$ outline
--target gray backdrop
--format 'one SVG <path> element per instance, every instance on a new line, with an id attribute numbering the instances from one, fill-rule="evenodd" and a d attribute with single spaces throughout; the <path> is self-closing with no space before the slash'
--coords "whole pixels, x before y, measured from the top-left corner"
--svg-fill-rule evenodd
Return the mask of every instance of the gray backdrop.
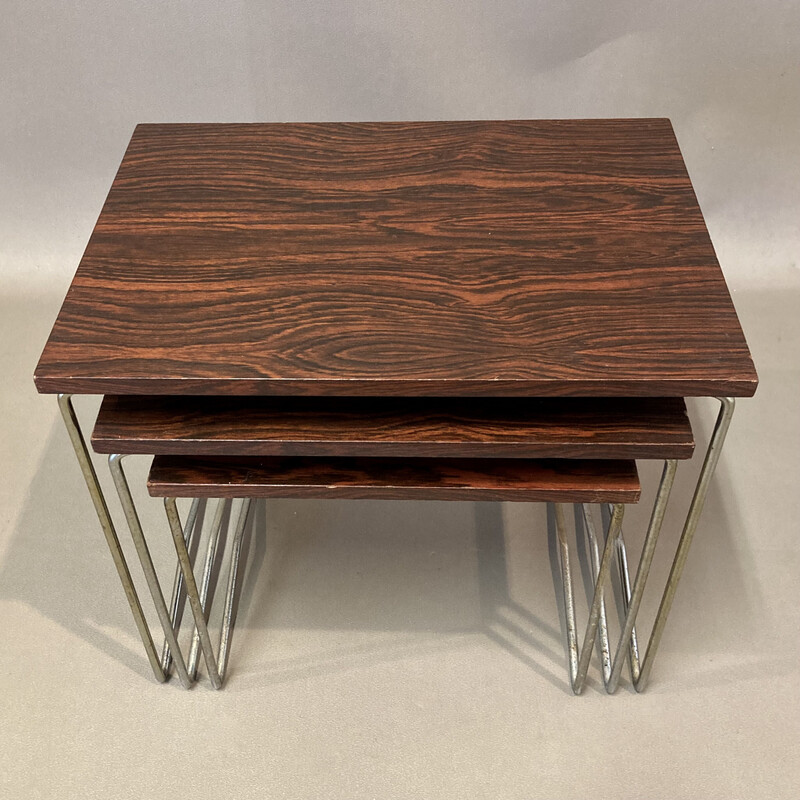
<path id="1" fill-rule="evenodd" d="M 751 281 L 774 284 L 797 278 L 800 148 L 800 3 L 769 0 L 557 2 L 546 0 L 403 2 L 399 0 L 252 0 L 160 2 L 117 0 L 70 2 L 4 0 L 0 5 L 0 248 L 3 283 L 39 279 L 66 287 L 134 125 L 141 121 L 242 121 L 671 116 L 723 265 L 734 288 Z"/>

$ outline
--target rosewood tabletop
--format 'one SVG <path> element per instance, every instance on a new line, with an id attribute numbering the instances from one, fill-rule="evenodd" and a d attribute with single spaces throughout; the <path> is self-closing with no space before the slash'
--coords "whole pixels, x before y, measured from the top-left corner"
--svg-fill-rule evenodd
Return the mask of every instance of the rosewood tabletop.
<path id="1" fill-rule="evenodd" d="M 34 375 L 39 391 L 92 394 L 502 396 L 749 396 L 758 379 L 671 126 L 667 119 L 600 120 L 261 124 L 155 124 L 137 126 Z"/>
<path id="2" fill-rule="evenodd" d="M 627 460 L 591 461 L 509 459 L 351 458 L 241 458 L 231 459 L 207 457 L 188 459 L 172 456 L 155 456 L 148 480 L 148 490 L 152 496 L 181 497 L 261 497 L 304 498 L 527 501 L 636 503 L 640 497 L 640 485 L 635 462 Z"/>
<path id="3" fill-rule="evenodd" d="M 226 456 L 351 456 L 372 457 L 622 459 L 687 459 L 693 455 L 694 441 L 685 403 L 681 398 L 567 398 L 273 397 L 106 396 L 103 400 L 90 440 L 96 453 Z"/>

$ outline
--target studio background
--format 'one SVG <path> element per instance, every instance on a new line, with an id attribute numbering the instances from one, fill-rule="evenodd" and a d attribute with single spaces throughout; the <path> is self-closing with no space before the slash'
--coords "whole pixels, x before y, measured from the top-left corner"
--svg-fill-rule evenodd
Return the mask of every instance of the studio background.
<path id="1" fill-rule="evenodd" d="M 796 2 L 376 2 L 285 0 L 213 2 L 53 2 L 1 0 L 0 22 L 0 614 L 5 638 L 0 653 L 0 797 L 140 797 L 179 793 L 284 798 L 519 797 L 795 797 L 799 780 L 798 642 L 800 389 L 800 5 Z M 229 685 L 221 694 L 201 686 L 190 692 L 153 683 L 53 399 L 36 395 L 31 374 L 136 122 L 162 121 L 285 121 L 670 116 L 762 380 L 756 398 L 740 402 L 647 694 L 605 697 L 595 682 L 580 699 L 567 691 L 542 512 L 532 506 L 278 502 L 267 505 L 265 549 L 248 576 Z M 504 640 L 497 626 L 511 600 L 533 611 L 517 641 Z M 698 443 L 709 434 L 714 406 L 690 404 Z M 685 499 L 694 479 L 686 469 L 677 484 Z"/>

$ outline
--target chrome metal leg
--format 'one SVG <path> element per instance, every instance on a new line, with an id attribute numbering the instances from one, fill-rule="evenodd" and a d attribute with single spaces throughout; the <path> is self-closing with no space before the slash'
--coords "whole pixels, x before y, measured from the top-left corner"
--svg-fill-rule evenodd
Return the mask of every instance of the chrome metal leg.
<path id="1" fill-rule="evenodd" d="M 179 563 L 197 630 L 199 634 L 210 680 L 215 689 L 220 689 L 222 684 L 212 647 L 204 609 L 200 599 L 191 563 L 184 539 L 176 504 L 175 498 L 165 498 L 165 507 Z"/>
<path id="2" fill-rule="evenodd" d="M 617 542 L 617 565 L 620 581 L 622 614 L 624 619 L 628 612 L 631 595 L 631 587 L 626 548 L 622 530 Z M 629 663 L 632 680 L 638 680 L 640 668 L 638 638 L 635 626 L 631 630 L 629 653 Z"/>
<path id="3" fill-rule="evenodd" d="M 631 637 L 649 573 L 657 542 L 665 514 L 677 467 L 677 461 L 673 459 L 665 462 L 659 487 L 650 520 L 632 591 L 626 603 L 626 612 L 612 666 L 611 676 L 606 686 L 608 692 L 613 693 L 618 685 L 624 657 L 623 651 L 626 646 L 630 649 Z M 636 680 L 632 673 L 632 680 Z"/>
<path id="4" fill-rule="evenodd" d="M 219 670 L 223 681 L 226 672 L 230 641 L 234 623 L 235 592 L 236 588 L 242 544 L 252 500 L 248 498 L 243 500 L 232 545 L 231 559 L 223 620 L 221 631 L 219 649 Z"/>
<path id="5" fill-rule="evenodd" d="M 729 427 L 735 405 L 734 398 L 718 398 L 721 405 L 686 519 L 670 573 L 661 601 L 642 666 L 638 681 L 633 682 L 637 691 L 642 691 L 647 684 L 679 581 L 683 570 L 691 543 L 709 490 L 710 482 L 718 462 Z"/>
<path id="6" fill-rule="evenodd" d="M 608 536 L 604 547 L 594 591 L 584 642 L 581 650 L 577 676 L 573 684 L 573 690 L 577 695 L 582 691 L 596 638 L 600 614 L 600 608 L 603 601 L 605 585 L 609 577 L 612 558 L 616 542 L 622 522 L 624 511 L 624 504 L 615 504 Z"/>
<path id="7" fill-rule="evenodd" d="M 620 589 L 621 621 L 624 625 L 624 620 L 627 614 L 631 597 L 631 584 L 628 566 L 627 553 L 624 537 L 624 533 L 621 529 L 616 543 L 617 565 L 617 572 L 620 582 Z M 633 679 L 638 678 L 639 670 L 639 652 L 637 631 L 635 625 L 631 630 L 629 649 L 629 661 L 631 674 Z M 609 522 L 613 509 L 613 504 L 606 504 L 602 508 L 607 508 Z M 608 688 L 608 679 L 604 683 Z M 584 513 L 588 510 L 584 505 Z"/>
<path id="8" fill-rule="evenodd" d="M 140 601 L 134 585 L 112 520 L 87 447 L 72 403 L 72 396 L 68 394 L 58 394 L 58 405 L 73 447 L 114 563 L 148 658 L 155 677 L 160 682 L 164 682 L 168 677 L 160 663 L 147 622 L 144 616 Z"/>
<path id="9" fill-rule="evenodd" d="M 598 578 L 600 564 L 600 551 L 594 521 L 589 504 L 581 504 L 583 524 L 588 541 L 593 581 Z M 600 653 L 603 679 L 605 685 L 607 685 L 611 674 L 611 660 L 605 599 L 602 600 L 600 611 L 598 645 Z M 622 535 L 620 531 L 620 537 L 619 542 Z"/>
<path id="10" fill-rule="evenodd" d="M 185 593 L 183 589 L 183 576 L 179 564 L 176 568 L 171 599 L 169 609 L 173 630 L 179 631 L 185 603 Z M 184 538 L 186 542 L 187 550 L 191 551 L 196 533 L 196 523 L 199 511 L 205 504 L 205 500 L 193 499 L 184 529 Z M 165 672 L 169 670 L 172 660 L 169 642 L 165 639 L 162 647 L 161 664 Z M 191 669 L 187 667 L 190 676 L 194 679 Z"/>
<path id="11" fill-rule="evenodd" d="M 185 688 L 191 688 L 192 682 L 187 671 L 185 662 L 177 640 L 176 633 L 156 573 L 149 550 L 122 466 L 123 454 L 112 454 L 108 459 L 111 472 L 139 559 L 166 639 L 168 643 L 179 679 Z M 183 533 L 181 529 L 180 538 L 183 543 Z"/>
<path id="12" fill-rule="evenodd" d="M 568 653 L 570 681 L 574 688 L 578 670 L 578 639 L 576 617 L 569 556 L 569 548 L 567 540 L 563 504 L 554 503 L 555 525 L 558 542 L 559 560 L 561 571 Z"/>
<path id="13" fill-rule="evenodd" d="M 231 505 L 231 501 L 226 499 L 218 502 L 209 537 L 199 592 L 199 600 L 204 612 L 204 621 L 208 621 L 209 604 L 207 600 L 211 576 L 216 557 L 222 524 L 226 514 Z M 196 678 L 201 643 L 199 629 L 195 625 L 188 662 L 188 670 L 191 677 Z"/>
<path id="14" fill-rule="evenodd" d="M 231 558 L 220 639 L 218 657 L 214 655 L 207 621 L 208 609 L 210 602 L 206 595 L 208 588 L 208 580 L 213 562 L 225 504 L 219 504 L 211 534 L 202 583 L 204 593 L 202 597 L 198 589 L 189 557 L 174 498 L 165 498 L 164 503 L 186 589 L 210 680 L 215 689 L 220 689 L 224 680 L 227 664 L 231 636 L 234 623 L 235 596 L 243 537 L 245 532 L 251 503 L 250 499 L 243 500 L 237 521 L 231 549 Z"/>
<path id="15" fill-rule="evenodd" d="M 636 611 L 631 617 L 629 613 L 632 594 L 623 529 L 620 529 L 616 542 L 617 568 L 621 589 L 620 601 L 622 613 L 621 621 L 623 628 L 630 627 L 630 635 L 627 648 L 632 681 L 637 681 L 640 671 L 638 642 L 635 624 Z M 616 676 L 612 690 L 611 675 L 611 663 L 618 672 L 621 670 L 621 653 L 617 652 L 613 663 L 610 654 L 609 639 L 605 609 L 605 603 L 602 604 L 599 625 L 599 640 L 603 670 L 603 679 L 607 692 L 614 693 L 620 675 Z M 592 566 L 595 581 L 599 570 L 599 560 L 597 538 L 589 504 L 582 504 L 583 519 L 594 555 Z M 670 491 L 674 478 L 674 469 L 667 472 L 665 468 L 659 488 L 659 497 L 662 491 Z M 663 519 L 663 512 L 659 511 L 657 529 L 653 529 L 652 522 L 648 530 L 657 536 Z M 648 574 L 655 543 L 652 539 L 653 547 L 648 556 L 647 568 Z M 614 508 L 613 504 L 606 504 L 610 518 Z M 665 481 L 669 481 L 668 488 Z"/>
<path id="16" fill-rule="evenodd" d="M 615 504 L 608 536 L 603 551 L 594 590 L 586 631 L 580 651 L 578 649 L 575 615 L 563 505 L 555 503 L 555 515 L 560 557 L 570 659 L 570 680 L 573 692 L 580 695 L 584 685 L 592 652 L 598 632 L 601 608 L 603 604 L 605 586 L 609 577 L 612 557 L 624 514 L 624 504 Z"/>

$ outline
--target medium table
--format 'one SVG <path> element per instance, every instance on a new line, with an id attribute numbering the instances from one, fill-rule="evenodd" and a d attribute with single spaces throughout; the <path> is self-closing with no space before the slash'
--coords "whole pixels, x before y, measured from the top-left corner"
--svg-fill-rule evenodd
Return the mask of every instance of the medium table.
<path id="1" fill-rule="evenodd" d="M 137 126 L 34 375 L 39 392 L 60 394 L 62 412 L 143 639 L 150 636 L 71 402 L 71 394 L 194 396 L 303 396 L 313 403 L 336 397 L 450 398 L 455 405 L 465 398 L 600 398 L 607 404 L 637 398 L 719 396 L 721 405 L 642 670 L 645 682 L 733 411 L 733 397 L 753 395 L 758 384 L 755 370 L 669 120 L 664 119 L 258 124 L 162 124 Z"/>

